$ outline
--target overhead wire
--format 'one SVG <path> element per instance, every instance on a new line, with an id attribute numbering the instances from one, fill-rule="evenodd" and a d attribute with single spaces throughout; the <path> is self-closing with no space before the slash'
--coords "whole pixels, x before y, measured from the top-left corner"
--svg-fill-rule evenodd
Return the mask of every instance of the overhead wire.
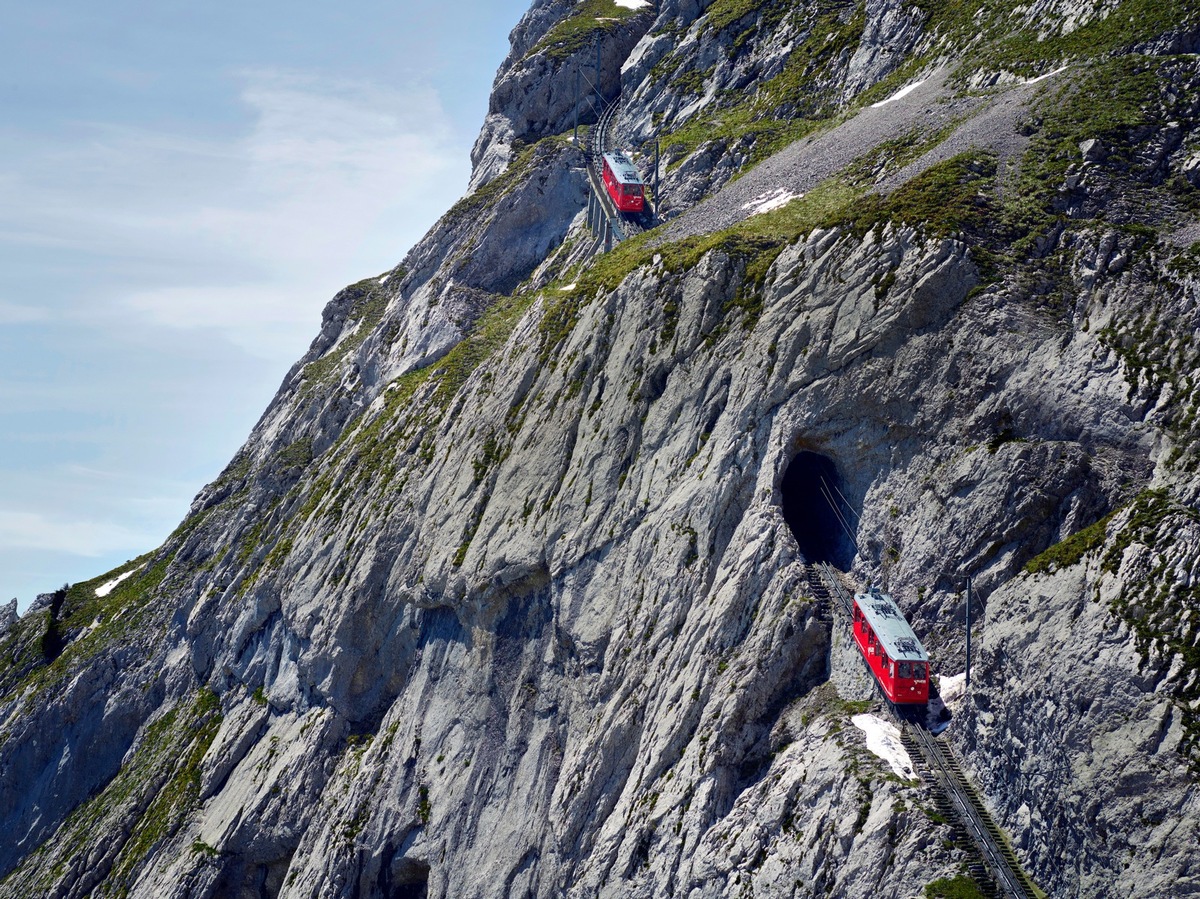
<path id="1" fill-rule="evenodd" d="M 857 519 L 861 522 L 861 516 L 855 512 L 849 500 L 845 496 L 835 482 L 831 485 L 833 489 L 843 501 L 845 505 L 844 508 Z M 824 481 L 824 477 L 822 475 L 822 481 Z"/>
<path id="2" fill-rule="evenodd" d="M 821 489 L 824 496 L 834 514 L 854 549 L 856 554 L 860 553 L 857 542 L 848 522 L 839 507 L 839 503 L 834 498 L 824 477 L 822 475 L 821 480 Z"/>

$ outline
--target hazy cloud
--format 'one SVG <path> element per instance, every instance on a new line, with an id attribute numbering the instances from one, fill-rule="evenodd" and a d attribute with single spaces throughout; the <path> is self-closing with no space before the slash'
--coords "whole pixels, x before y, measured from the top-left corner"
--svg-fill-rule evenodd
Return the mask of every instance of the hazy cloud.
<path id="1" fill-rule="evenodd" d="M 115 552 L 140 551 L 162 539 L 162 534 L 137 531 L 109 521 L 78 520 L 55 517 L 36 512 L 0 509 L 0 544 L 6 547 L 33 550 L 49 550 L 94 558 Z"/>
<path id="2" fill-rule="evenodd" d="M 15 303 L 7 303 L 0 300 L 0 325 L 17 324 L 41 321 L 47 317 L 44 310 L 31 306 Z"/>
<path id="3" fill-rule="evenodd" d="M 105 123 L 84 123 L 69 148 L 25 156 L 18 175 L 0 180 L 0 242 L 86 254 L 101 261 L 110 274 L 87 287 L 104 295 L 115 318 L 130 315 L 152 325 L 180 328 L 213 328 L 247 351 L 287 362 L 300 355 L 318 324 L 320 307 L 349 281 L 391 267 L 457 196 L 467 177 L 467 160 L 453 141 L 452 127 L 435 91 L 418 86 L 395 90 L 364 82 L 321 79 L 268 69 L 238 73 L 247 124 L 220 139 Z M 38 310 L 17 302 L 0 306 L 0 322 L 33 320 Z M 96 317 L 96 304 L 80 302 L 75 313 Z"/>

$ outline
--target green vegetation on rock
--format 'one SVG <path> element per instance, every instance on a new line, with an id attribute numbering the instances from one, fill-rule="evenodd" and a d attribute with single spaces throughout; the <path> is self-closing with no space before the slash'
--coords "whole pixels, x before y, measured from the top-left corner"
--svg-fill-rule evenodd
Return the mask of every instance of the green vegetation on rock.
<path id="1" fill-rule="evenodd" d="M 728 146 L 743 143 L 748 146 L 748 168 L 798 139 L 827 125 L 837 110 L 839 101 L 829 74 L 831 66 L 843 54 L 860 42 L 866 18 L 861 3 L 847 19 L 840 11 L 821 13 L 805 30 L 806 37 L 790 53 L 782 71 L 750 92 L 732 90 L 717 98 L 714 105 L 664 137 L 664 151 L 673 151 L 677 164 L 706 141 L 717 140 Z M 708 12 L 708 21 L 720 29 L 762 8 L 773 10 L 780 19 L 789 7 L 789 3 L 752 3 L 740 2 L 716 3 Z M 676 77 L 676 81 L 694 78 L 692 71 Z"/>
<path id="2" fill-rule="evenodd" d="M 618 4 L 613 0 L 582 0 L 570 14 L 554 26 L 528 53 L 527 57 L 542 53 L 556 60 L 566 59 L 592 44 L 598 35 L 602 35 L 636 15 L 638 11 Z"/>
<path id="3" fill-rule="evenodd" d="M 88 894 L 94 897 L 126 897 L 144 863 L 174 834 L 198 804 L 202 761 L 222 722 L 219 699 L 209 690 L 200 690 L 190 705 L 173 707 L 146 727 L 131 757 L 103 790 L 74 810 L 58 830 L 53 841 L 32 852 L 3 883 L 17 882 L 41 895 L 49 895 L 68 878 L 75 879 L 82 870 L 97 881 Z M 95 865 L 98 859 L 106 859 L 108 867 Z"/>
<path id="4" fill-rule="evenodd" d="M 1172 550 L 1180 533 L 1200 534 L 1200 511 L 1178 502 L 1165 489 L 1145 490 L 1133 501 L 1122 529 L 1111 537 L 1103 561 L 1104 570 L 1125 577 L 1126 589 L 1112 604 L 1112 612 L 1129 625 L 1145 664 L 1152 658 L 1165 659 L 1167 668 L 1178 658 L 1178 675 L 1158 689 L 1176 698 L 1184 730 L 1181 752 L 1189 758 L 1194 772 L 1200 773 L 1200 615 L 1200 584 L 1191 583 L 1176 570 L 1177 556 Z M 1136 545 L 1146 549 L 1131 562 L 1139 567 L 1126 572 L 1127 550 Z"/>
<path id="5" fill-rule="evenodd" d="M 966 875 L 959 875 L 953 878 L 943 878 L 926 885 L 924 892 L 926 899 L 985 899 L 985 896 L 973 879 Z"/>
<path id="6" fill-rule="evenodd" d="M 382 275 L 364 279 L 344 289 L 342 293 L 350 295 L 351 304 L 347 312 L 347 323 L 354 322 L 355 331 L 321 357 L 304 367 L 305 389 L 311 392 L 326 384 L 341 362 L 364 342 L 374 331 L 382 317 L 392 293 L 381 280 Z"/>
<path id="7" fill-rule="evenodd" d="M 1025 564 L 1024 571 L 1030 574 L 1046 573 L 1076 564 L 1085 556 L 1103 547 L 1105 543 L 1107 526 L 1116 513 L 1112 513 L 1049 548 Z"/>
<path id="8" fill-rule="evenodd" d="M 147 620 L 159 588 L 166 574 L 171 557 L 166 556 L 155 561 L 152 553 L 130 561 L 106 574 L 65 588 L 55 616 L 47 612 L 40 615 L 23 617 L 0 642 L 0 697 L 7 701 L 23 694 L 27 704 L 35 704 L 41 692 L 67 679 L 71 674 L 105 648 L 116 645 L 129 634 L 137 633 Z M 104 596 L 98 596 L 95 589 L 124 575 L 123 579 Z M 49 634 L 57 650 L 49 658 L 43 651 Z"/>
<path id="9" fill-rule="evenodd" d="M 958 76 L 965 79 L 979 72 L 1007 71 L 1025 75 L 1039 74 L 1050 66 L 1066 60 L 1092 59 L 1125 51 L 1161 35 L 1193 28 L 1200 19 L 1200 8 L 1184 0 L 1123 0 L 1113 8 L 1067 34 L 1062 33 L 1067 21 L 1028 16 L 1026 8 L 1013 3 L 996 3 L 989 0 L 913 0 L 926 17 L 926 30 L 939 35 L 945 48 L 962 52 Z"/>

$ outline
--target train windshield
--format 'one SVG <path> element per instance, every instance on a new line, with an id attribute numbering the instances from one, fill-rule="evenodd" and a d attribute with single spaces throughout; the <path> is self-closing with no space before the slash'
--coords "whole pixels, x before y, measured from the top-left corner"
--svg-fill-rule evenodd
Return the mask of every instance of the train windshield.
<path id="1" fill-rule="evenodd" d="M 908 662 L 900 662 L 898 665 L 898 676 L 901 678 L 908 679 L 913 676 L 912 668 L 913 668 L 912 664 Z"/>
<path id="2" fill-rule="evenodd" d="M 913 663 L 913 677 L 917 680 L 926 680 L 926 667 L 924 663 Z"/>

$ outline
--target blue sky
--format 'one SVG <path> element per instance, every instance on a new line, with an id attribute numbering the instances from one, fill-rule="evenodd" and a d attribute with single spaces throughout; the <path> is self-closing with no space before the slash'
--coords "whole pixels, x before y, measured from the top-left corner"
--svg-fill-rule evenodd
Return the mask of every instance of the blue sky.
<path id="1" fill-rule="evenodd" d="M 0 603 L 15 595 L 23 608 L 40 592 L 97 575 L 159 544 L 182 518 L 192 497 L 233 456 L 293 363 L 317 333 L 322 306 L 341 286 L 392 267 L 467 187 L 470 148 L 484 117 L 491 80 L 507 49 L 507 36 L 530 0 L 277 3 L 58 0 L 53 4 L 6 4 L 0 26 Z"/>

